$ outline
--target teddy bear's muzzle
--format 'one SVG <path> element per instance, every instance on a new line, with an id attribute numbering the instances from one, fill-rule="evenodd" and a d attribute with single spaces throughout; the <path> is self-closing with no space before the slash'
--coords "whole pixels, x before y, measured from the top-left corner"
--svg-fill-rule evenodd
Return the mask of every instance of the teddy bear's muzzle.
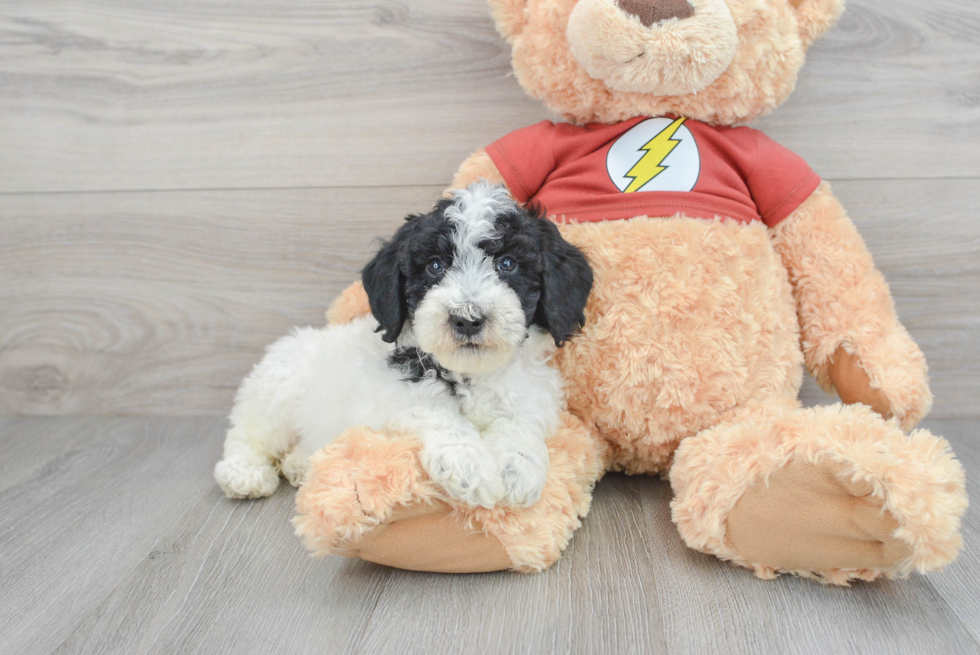
<path id="1" fill-rule="evenodd" d="M 699 92 L 716 80 L 733 61 L 738 41 L 737 26 L 724 0 L 580 0 L 570 14 L 566 33 L 572 55 L 584 68 L 589 75 L 617 91 L 661 95 L 682 95 Z"/>

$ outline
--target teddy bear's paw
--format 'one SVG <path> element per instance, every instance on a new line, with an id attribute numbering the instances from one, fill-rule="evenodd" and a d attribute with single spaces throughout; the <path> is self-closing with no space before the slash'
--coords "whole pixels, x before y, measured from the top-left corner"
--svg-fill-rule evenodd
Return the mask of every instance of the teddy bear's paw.
<path id="1" fill-rule="evenodd" d="M 227 497 L 234 499 L 259 498 L 271 495 L 279 485 L 279 473 L 269 463 L 257 463 L 251 460 L 233 457 L 219 461 L 216 465 L 214 471 L 214 476 L 220 487 Z"/>
<path id="2" fill-rule="evenodd" d="M 541 497 L 548 476 L 548 464 L 547 459 L 543 462 L 529 453 L 521 451 L 510 451 L 498 456 L 501 480 L 503 487 L 503 503 L 514 506 L 527 507 L 536 503 Z"/>
<path id="3" fill-rule="evenodd" d="M 283 475 L 293 487 L 299 488 L 305 482 L 309 469 L 308 459 L 304 454 L 295 449 L 287 455 L 282 461 L 280 465 L 280 469 Z"/>
<path id="4" fill-rule="evenodd" d="M 435 446 L 427 446 L 423 449 L 421 459 L 422 465 L 432 480 L 442 487 L 450 497 L 470 505 L 489 508 L 494 506 L 503 495 L 503 488 L 497 463 L 487 450 L 476 445 L 467 443 L 454 443 Z"/>
<path id="5" fill-rule="evenodd" d="M 927 367 L 922 352 L 903 328 L 899 327 L 881 340 L 864 344 L 862 355 L 848 353 L 842 345 L 831 357 L 827 370 L 830 380 L 842 401 L 848 404 L 860 403 L 869 406 L 885 418 L 896 418 L 904 430 L 912 430 L 931 409 L 933 398 L 928 385 Z"/>
<path id="6" fill-rule="evenodd" d="M 847 466 L 827 460 L 816 464 L 796 459 L 771 474 L 765 482 L 753 485 L 741 496 L 728 517 L 727 539 L 740 558 L 772 570 L 811 571 L 826 576 L 835 569 L 892 571 L 902 568 L 902 563 L 912 557 L 912 546 L 896 535 L 902 525 L 886 507 L 885 498 L 874 496 L 874 485 L 866 479 L 853 479 Z"/>

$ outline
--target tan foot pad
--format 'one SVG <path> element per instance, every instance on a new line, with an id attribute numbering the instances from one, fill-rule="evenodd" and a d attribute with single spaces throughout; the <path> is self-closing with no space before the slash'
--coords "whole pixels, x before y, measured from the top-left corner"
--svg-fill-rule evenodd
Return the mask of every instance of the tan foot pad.
<path id="1" fill-rule="evenodd" d="M 850 354 L 841 346 L 835 351 L 828 365 L 828 372 L 840 398 L 846 404 L 861 403 L 870 406 L 873 410 L 886 419 L 892 416 L 889 401 L 882 391 L 871 387 L 870 378 L 860 365 L 857 357 Z"/>
<path id="2" fill-rule="evenodd" d="M 415 571 L 456 573 L 500 571 L 512 568 L 511 560 L 499 540 L 476 526 L 472 528 L 464 528 L 451 513 L 451 509 L 446 503 L 436 502 L 429 505 L 414 504 L 395 509 L 390 520 L 371 531 L 351 549 L 340 554 L 388 566 Z"/>
<path id="3" fill-rule="evenodd" d="M 843 466 L 835 463 L 812 464 L 794 461 L 772 474 L 767 485 L 761 482 L 749 488 L 737 502 L 728 519 L 727 536 L 734 549 L 749 561 L 776 569 L 795 571 L 824 571 L 834 569 L 889 569 L 913 552 L 908 544 L 892 536 L 899 525 L 890 513 L 882 510 L 883 501 L 871 496 L 872 486 L 865 482 L 853 483 L 839 479 Z"/>

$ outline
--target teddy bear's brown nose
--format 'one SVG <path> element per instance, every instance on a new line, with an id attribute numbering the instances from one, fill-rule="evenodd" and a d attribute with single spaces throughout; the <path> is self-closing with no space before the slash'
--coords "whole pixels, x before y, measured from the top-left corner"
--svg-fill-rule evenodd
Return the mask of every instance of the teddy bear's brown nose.
<path id="1" fill-rule="evenodd" d="M 616 4 L 625 12 L 639 18 L 643 25 L 648 27 L 671 18 L 685 19 L 691 17 L 694 13 L 694 9 L 687 0 L 616 0 Z"/>

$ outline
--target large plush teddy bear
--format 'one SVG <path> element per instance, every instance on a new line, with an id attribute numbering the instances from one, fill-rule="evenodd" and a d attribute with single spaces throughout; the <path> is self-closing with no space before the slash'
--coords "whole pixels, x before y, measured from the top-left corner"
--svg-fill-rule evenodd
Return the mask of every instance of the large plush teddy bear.
<path id="1" fill-rule="evenodd" d="M 296 531 L 316 554 L 338 553 L 403 568 L 449 572 L 544 569 L 557 559 L 589 508 L 592 487 L 608 470 L 668 475 L 674 492 L 672 518 L 689 546 L 754 570 L 762 578 L 786 571 L 835 583 L 933 570 L 953 560 L 961 543 L 958 524 L 967 504 L 963 471 L 944 440 L 914 427 L 932 404 L 923 355 L 896 318 L 889 290 L 858 233 L 828 186 L 798 157 L 750 127 L 733 127 L 773 110 L 791 94 L 807 47 L 838 18 L 844 0 L 490 0 L 497 27 L 513 48 L 513 67 L 522 86 L 568 122 L 543 122 L 509 134 L 464 161 L 452 185 L 459 188 L 481 178 L 506 184 L 518 200 L 543 203 L 565 237 L 585 250 L 596 272 L 585 328 L 554 357 L 567 382 L 568 410 L 563 426 L 549 441 L 550 476 L 541 500 L 530 508 L 474 508 L 453 500 L 430 481 L 419 464 L 419 443 L 410 435 L 351 430 L 313 458 L 313 470 L 297 497 Z M 805 364 L 824 388 L 835 389 L 845 404 L 803 409 L 797 399 Z M 330 320 L 344 321 L 369 310 L 362 287 L 354 285 L 331 307 Z"/>

